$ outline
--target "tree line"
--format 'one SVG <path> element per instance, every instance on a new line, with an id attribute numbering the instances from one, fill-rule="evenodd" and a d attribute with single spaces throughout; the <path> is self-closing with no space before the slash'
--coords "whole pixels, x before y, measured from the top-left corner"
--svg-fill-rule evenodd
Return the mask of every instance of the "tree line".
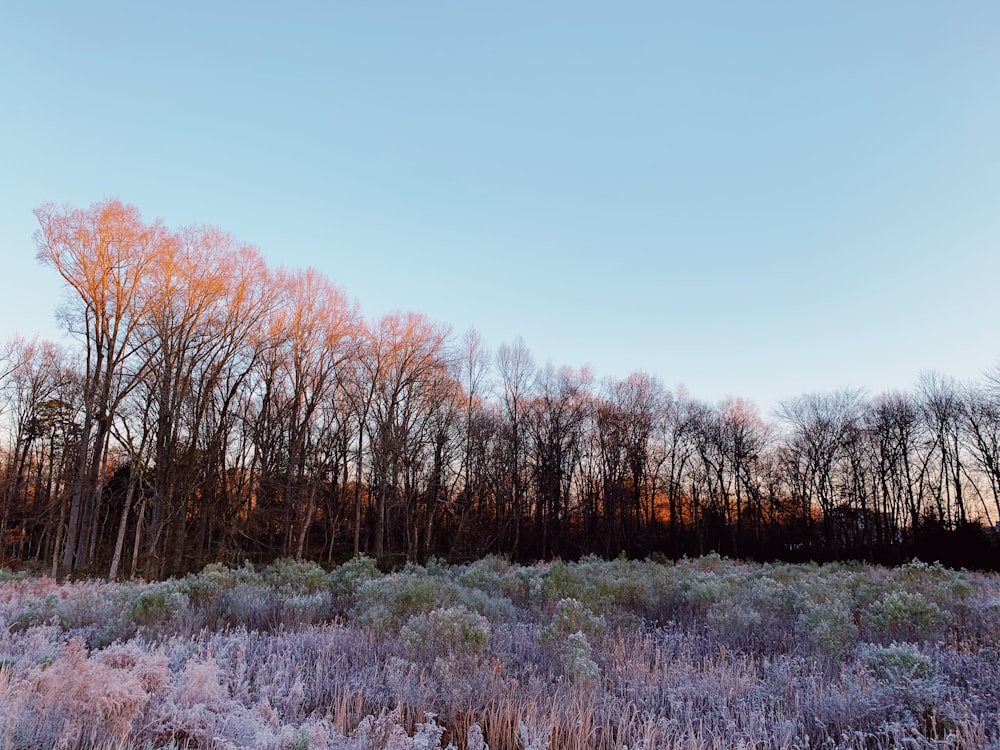
<path id="1" fill-rule="evenodd" d="M 60 576 L 79 574 L 160 578 L 219 563 L 265 562 L 284 556 L 330 563 L 363 553 L 385 561 L 467 560 L 492 552 L 523 561 L 555 557 L 722 554 L 756 559 L 859 559 L 890 563 L 918 556 L 958 565 L 997 567 L 996 523 L 1000 520 L 1000 386 L 992 379 L 964 386 L 940 374 L 924 375 L 915 390 L 870 396 L 850 390 L 790 398 L 769 421 L 741 398 L 706 404 L 643 373 L 599 381 L 587 368 L 539 366 L 521 339 L 490 351 L 475 330 L 460 336 L 419 314 L 395 312 L 369 322 L 339 287 L 315 270 L 271 269 L 258 251 L 209 226 L 170 230 L 115 198 L 82 209 L 45 205 L 36 210 L 38 259 L 60 275 L 71 294 L 58 314 L 74 345 L 12 337 L 0 354 L 0 410 L 8 440 L 0 458 L 0 563 L 33 566 Z"/>

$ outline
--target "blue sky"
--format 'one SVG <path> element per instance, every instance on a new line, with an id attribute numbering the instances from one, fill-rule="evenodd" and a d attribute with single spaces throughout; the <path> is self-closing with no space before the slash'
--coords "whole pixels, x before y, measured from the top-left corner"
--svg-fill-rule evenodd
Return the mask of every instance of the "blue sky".
<path id="1" fill-rule="evenodd" d="M 0 334 L 60 336 L 54 313 L 62 290 L 54 273 L 35 262 L 33 209 L 45 201 L 85 206 L 113 194 L 172 226 L 214 224 L 259 247 L 273 265 L 314 266 L 342 286 L 370 318 L 393 309 L 420 311 L 461 331 L 475 325 L 493 347 L 522 335 L 538 361 L 591 367 L 602 378 L 641 369 L 710 402 L 734 394 L 770 409 L 782 398 L 843 387 L 908 390 L 926 369 L 974 380 L 1000 356 L 1000 43 L 1000 4 L 993 2 L 671 2 L 139 3 L 8 3 L 0 16 Z"/>

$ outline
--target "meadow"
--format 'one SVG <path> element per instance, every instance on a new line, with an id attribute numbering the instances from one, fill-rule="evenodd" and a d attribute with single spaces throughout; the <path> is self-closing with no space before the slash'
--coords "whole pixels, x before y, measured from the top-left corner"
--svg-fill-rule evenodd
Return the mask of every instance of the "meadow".
<path id="1" fill-rule="evenodd" d="M 1000 748 L 1000 577 L 917 563 L 889 569 L 860 564 L 749 564 L 711 556 L 674 562 L 585 559 L 523 566 L 493 556 L 461 566 L 432 562 L 385 573 L 369 558 L 360 557 L 328 571 L 313 563 L 282 560 L 262 568 L 210 566 L 194 575 L 158 582 L 55 581 L 49 578 L 0 571 L 0 748 L 15 750 L 62 748 L 345 750 L 456 748 L 460 750 L 652 750 L 662 748 Z"/>

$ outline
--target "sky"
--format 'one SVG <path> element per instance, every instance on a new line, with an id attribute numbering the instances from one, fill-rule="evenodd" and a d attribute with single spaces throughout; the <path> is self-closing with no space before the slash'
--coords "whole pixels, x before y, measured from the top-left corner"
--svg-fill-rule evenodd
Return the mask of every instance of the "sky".
<path id="1" fill-rule="evenodd" d="M 977 381 L 1000 359 L 1000 2 L 844 1 L 803 2 L 457 2 L 45 2 L 3 4 L 0 21 L 0 340 L 16 335 L 63 340 L 55 312 L 65 293 L 55 271 L 36 262 L 34 208 L 49 201 L 83 208 L 113 195 L 172 228 L 210 223 L 257 247 L 273 266 L 314 267 L 341 286 L 371 320 L 394 309 L 421 312 L 461 333 L 474 326 L 492 348 L 521 336 L 539 363 L 590 367 L 599 379 L 644 371 L 703 400 L 746 397 L 767 414 L 786 398 L 850 387 L 875 392 L 911 389 L 924 371 Z"/>

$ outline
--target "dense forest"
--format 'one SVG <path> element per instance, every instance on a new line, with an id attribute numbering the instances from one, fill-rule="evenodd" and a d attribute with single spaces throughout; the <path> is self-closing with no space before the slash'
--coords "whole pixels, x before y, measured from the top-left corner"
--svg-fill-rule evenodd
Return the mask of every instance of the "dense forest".
<path id="1" fill-rule="evenodd" d="M 135 208 L 112 198 L 85 209 L 47 205 L 38 209 L 37 258 L 66 281 L 69 301 L 58 311 L 73 346 L 13 337 L 0 353 L 0 414 L 7 439 L 0 461 L 0 564 L 41 568 L 56 575 L 163 578 L 217 563 L 267 562 L 284 556 L 330 563 L 363 553 L 383 561 L 468 560 L 493 552 L 520 561 L 587 555 L 675 557 L 715 552 L 734 557 L 789 560 L 850 558 L 892 563 L 917 556 L 954 565 L 998 567 L 996 524 L 1000 519 L 1000 388 L 994 381 L 962 385 L 943 375 L 925 374 L 912 391 L 872 395 L 850 390 L 791 398 L 768 420 L 740 398 L 710 405 L 638 371 L 622 380 L 599 380 L 588 370 L 538 364 L 520 339 L 490 352 L 476 331 L 457 336 L 419 313 L 396 313 L 367 321 L 342 290 L 316 270 L 271 269 L 256 250 L 211 227 L 173 229 L 145 221 Z"/>

